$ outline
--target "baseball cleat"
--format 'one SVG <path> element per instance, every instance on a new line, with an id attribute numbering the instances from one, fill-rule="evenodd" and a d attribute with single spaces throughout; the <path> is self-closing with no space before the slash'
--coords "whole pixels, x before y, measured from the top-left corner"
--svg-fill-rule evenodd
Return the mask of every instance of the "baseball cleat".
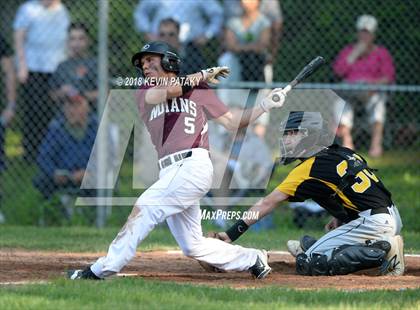
<path id="1" fill-rule="evenodd" d="M 260 250 L 261 254 L 258 254 L 257 259 L 255 263 L 252 267 L 249 268 L 250 273 L 257 279 L 262 279 L 266 277 L 270 272 L 271 268 L 268 264 L 268 256 L 267 251 L 263 250 Z"/>
<path id="2" fill-rule="evenodd" d="M 67 273 L 67 277 L 72 280 L 84 279 L 95 280 L 102 280 L 102 279 L 98 277 L 91 271 L 90 267 L 85 268 L 87 269 L 81 270 L 68 270 Z"/>
<path id="3" fill-rule="evenodd" d="M 386 275 L 397 276 L 403 275 L 405 270 L 404 253 L 404 246 L 403 239 L 401 235 L 398 235 L 390 237 L 388 236 L 383 239 L 390 243 L 391 247 L 386 257 L 383 265 L 381 266 L 380 271 L 382 275 Z"/>
<path id="4" fill-rule="evenodd" d="M 296 256 L 300 254 L 304 252 L 300 244 L 300 241 L 296 240 L 291 240 L 287 241 L 287 246 L 288 252 L 294 257 L 298 257 Z"/>

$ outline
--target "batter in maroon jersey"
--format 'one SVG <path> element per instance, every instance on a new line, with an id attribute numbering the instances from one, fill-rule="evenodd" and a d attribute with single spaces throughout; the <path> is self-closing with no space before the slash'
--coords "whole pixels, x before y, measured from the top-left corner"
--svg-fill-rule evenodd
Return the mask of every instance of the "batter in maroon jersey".
<path id="1" fill-rule="evenodd" d="M 155 105 L 146 104 L 144 98 L 145 92 L 152 87 L 144 87 L 139 93 L 139 107 L 141 116 L 151 136 L 152 141 L 158 153 L 159 159 L 167 155 L 187 149 L 198 148 L 203 148 L 209 151 L 208 132 L 208 119 L 217 119 L 229 111 L 227 107 L 219 100 L 214 91 L 209 88 L 206 83 L 200 83 L 197 87 L 187 93 L 180 96 Z"/>
<path id="2" fill-rule="evenodd" d="M 214 267 L 229 271 L 250 271 L 252 275 L 258 279 L 264 278 L 271 270 L 267 262 L 267 253 L 263 250 L 252 249 L 226 243 L 221 240 L 203 237 L 201 226 L 201 215 L 199 201 L 208 191 L 212 183 L 213 168 L 209 155 L 207 124 L 208 119 L 213 119 L 229 130 L 235 130 L 252 122 L 269 109 L 282 106 L 286 97 L 281 89 L 274 89 L 258 106 L 242 111 L 228 109 L 216 96 L 214 91 L 208 87 L 208 83 L 218 84 L 218 78 L 227 76 L 230 71 L 228 67 L 215 67 L 184 77 L 178 77 L 187 83 L 151 83 L 141 88 L 138 93 L 138 102 L 141 116 L 146 125 L 158 153 L 160 170 L 159 179 L 138 198 L 126 223 L 109 247 L 107 255 L 98 259 L 93 265 L 82 270 L 71 270 L 68 275 L 72 279 L 100 279 L 119 272 L 135 255 L 137 247 L 156 225 L 166 220 L 172 234 L 185 255 L 196 259 L 207 267 Z M 133 64 L 141 70 L 146 81 L 153 79 L 173 80 L 177 78 L 179 71 L 180 59 L 170 46 L 162 42 L 151 42 L 143 47 L 132 59 Z M 273 95 L 279 96 L 280 100 L 273 102 Z"/>

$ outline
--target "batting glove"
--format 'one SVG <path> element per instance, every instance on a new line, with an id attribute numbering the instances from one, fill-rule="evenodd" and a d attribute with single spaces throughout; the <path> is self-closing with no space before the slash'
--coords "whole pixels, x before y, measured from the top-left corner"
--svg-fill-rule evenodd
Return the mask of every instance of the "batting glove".
<path id="1" fill-rule="evenodd" d="M 203 81 L 214 84 L 218 84 L 219 82 L 218 78 L 222 77 L 226 78 L 229 74 L 231 70 L 227 67 L 213 67 L 205 70 L 202 70 L 201 72 L 203 76 Z"/>
<path id="2" fill-rule="evenodd" d="M 278 108 L 282 107 L 285 101 L 287 93 L 283 92 L 282 88 L 276 88 L 271 91 L 264 99 L 260 101 L 260 105 L 262 109 L 266 112 L 273 108 Z"/>

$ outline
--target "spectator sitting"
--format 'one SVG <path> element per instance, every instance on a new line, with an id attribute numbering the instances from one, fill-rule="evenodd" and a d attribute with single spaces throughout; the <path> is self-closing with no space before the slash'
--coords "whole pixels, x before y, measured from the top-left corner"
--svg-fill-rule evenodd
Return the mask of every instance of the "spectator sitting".
<path id="1" fill-rule="evenodd" d="M 230 136 L 226 142 L 225 148 L 223 151 L 224 155 L 229 157 L 223 176 L 221 174 L 222 181 L 219 190 L 212 191 L 210 196 L 218 196 L 226 199 L 226 205 L 218 208 L 223 210 L 230 206 L 234 206 L 239 204 L 244 196 L 252 194 L 263 194 L 265 186 L 269 179 L 272 167 L 271 152 L 264 140 L 257 136 L 252 129 L 242 128 L 236 132 L 236 135 Z M 259 223 L 252 229 L 259 230 L 272 228 L 273 223 L 271 214 Z M 226 226 L 226 222 L 222 218 L 217 218 L 215 224 L 221 227 Z M 214 155 L 220 156 L 217 151 Z M 216 176 L 220 171 L 215 171 Z M 225 159 L 219 159 L 225 163 Z M 215 169 L 221 168 L 216 165 Z"/>
<path id="2" fill-rule="evenodd" d="M 0 173 L 1 175 L 3 168 L 4 170 L 4 126 L 0 119 Z M 6 219 L 2 209 L 2 192 L 0 191 L 0 224 L 1 224 L 5 223 Z M 2 182 L 2 178 L 0 178 L 0 182 Z M 2 188 L 2 186 L 0 186 L 0 190 Z"/>
<path id="3" fill-rule="evenodd" d="M 266 185 L 270 176 L 272 167 L 271 152 L 263 139 L 254 133 L 255 129 L 247 131 L 243 129 L 238 131 L 232 147 L 231 158 L 228 162 L 228 168 L 233 175 L 233 179 L 240 189 L 232 197 L 230 205 L 235 205 L 239 203 L 240 199 L 246 195 L 253 194 L 264 195 Z M 273 214 L 269 214 L 257 223 L 250 229 L 257 231 L 270 229 L 274 227 Z"/>
<path id="4" fill-rule="evenodd" d="M 63 113 L 53 119 L 48 127 L 48 131 L 41 144 L 38 155 L 37 162 L 40 171 L 34 182 L 36 187 L 46 199 L 51 198 L 54 193 L 61 190 L 67 193 L 78 193 L 81 185 L 94 143 L 96 137 L 98 125 L 97 119 L 94 113 L 90 113 L 90 109 L 89 104 L 86 98 L 74 89 L 73 89 L 61 97 L 63 104 Z"/>
<path id="5" fill-rule="evenodd" d="M 1 126 L 6 127 L 12 120 L 15 114 L 16 100 L 16 79 L 13 61 L 13 52 L 12 50 L 5 40 L 1 34 L 0 36 L 0 61 L 2 69 L 4 76 L 3 80 L 5 84 L 5 90 L 3 94 L 7 95 L 6 96 L 7 104 L 0 115 L 0 120 Z M 0 143 L 0 172 L 1 170 L 2 163 L 1 150 L 2 148 Z"/>
<path id="6" fill-rule="evenodd" d="M 340 51 L 333 65 L 334 72 L 347 83 L 389 84 L 395 81 L 395 70 L 392 58 L 388 50 L 384 47 L 375 44 L 375 34 L 377 27 L 377 22 L 376 18 L 370 15 L 363 15 L 358 18 L 356 26 L 358 31 L 357 38 L 357 42 L 349 45 Z M 372 137 L 369 151 L 369 155 L 373 157 L 377 157 L 381 156 L 383 151 L 382 144 L 386 109 L 385 105 L 387 98 L 386 94 L 381 92 L 373 91 L 363 92 L 360 91 L 356 92 L 350 92 L 347 96 L 343 94 L 344 97 L 350 101 L 358 100 L 363 102 L 369 115 L 369 121 L 372 126 Z M 344 108 L 339 125 L 338 135 L 343 139 L 343 146 L 353 149 L 354 147 L 351 133 L 354 115 L 352 106 L 347 103 Z"/>
<path id="7" fill-rule="evenodd" d="M 172 18 L 180 23 L 180 41 L 185 47 L 185 53 L 184 57 L 186 73 L 198 72 L 207 66 L 206 59 L 202 53 L 202 48 L 206 46 L 208 42 L 219 34 L 222 26 L 223 14 L 222 9 L 217 0 L 196 0 L 192 1 L 178 0 L 140 0 L 134 14 L 135 24 L 138 31 L 145 34 L 147 41 L 152 41 L 157 40 L 159 24 L 163 19 Z"/>
<path id="8" fill-rule="evenodd" d="M 83 93 L 93 107 L 95 107 L 98 93 L 97 88 L 97 62 L 96 58 L 89 55 L 90 41 L 87 25 L 80 23 L 71 23 L 69 30 L 69 39 L 68 43 L 69 49 L 69 58 L 60 64 L 52 77 L 51 82 L 52 96 L 55 100 L 72 85 Z"/>
<path id="9" fill-rule="evenodd" d="M 5 91 L 7 103 L 5 107 L 0 115 L 0 174 L 5 167 L 4 156 L 4 137 L 5 129 L 9 124 L 13 118 L 15 114 L 16 90 L 15 77 L 15 73 L 13 63 L 12 55 L 13 53 L 10 47 L 0 34 L 0 59 L 2 70 L 5 75 L 3 79 L 5 84 Z M 1 204 L 1 198 L 2 194 L 1 191 L 2 186 L 0 186 L 0 224 L 5 223 L 5 217 L 2 211 Z"/>
<path id="10" fill-rule="evenodd" d="M 66 58 L 66 47 L 68 28 L 70 20 L 67 10 L 60 0 L 35 0 L 26 2 L 19 7 L 13 24 L 14 32 L 15 50 L 17 57 L 18 70 L 17 74 L 18 80 L 22 85 L 22 110 L 23 114 L 22 125 L 23 146 L 25 151 L 25 159 L 31 162 L 36 156 L 38 147 L 50 120 L 56 112 L 55 107 L 49 96 L 49 80 L 59 64 Z"/>

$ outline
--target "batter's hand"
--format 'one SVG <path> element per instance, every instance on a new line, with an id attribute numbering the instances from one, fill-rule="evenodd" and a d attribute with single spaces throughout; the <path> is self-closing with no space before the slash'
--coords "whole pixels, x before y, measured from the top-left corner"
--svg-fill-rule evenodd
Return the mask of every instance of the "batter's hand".
<path id="1" fill-rule="evenodd" d="M 275 88 L 262 100 L 260 101 L 260 105 L 262 109 L 266 112 L 273 108 L 278 108 L 282 107 L 286 99 L 287 93 L 283 92 L 282 88 Z"/>
<path id="2" fill-rule="evenodd" d="M 218 84 L 219 82 L 218 78 L 222 77 L 226 78 L 229 74 L 230 73 L 230 69 L 229 68 L 224 66 L 225 67 L 214 67 L 203 70 L 201 72 L 203 76 L 203 81 L 214 84 Z"/>
<path id="3" fill-rule="evenodd" d="M 207 235 L 208 238 L 211 238 L 218 239 L 227 243 L 231 243 L 232 242 L 231 240 L 225 232 L 209 232 Z"/>

